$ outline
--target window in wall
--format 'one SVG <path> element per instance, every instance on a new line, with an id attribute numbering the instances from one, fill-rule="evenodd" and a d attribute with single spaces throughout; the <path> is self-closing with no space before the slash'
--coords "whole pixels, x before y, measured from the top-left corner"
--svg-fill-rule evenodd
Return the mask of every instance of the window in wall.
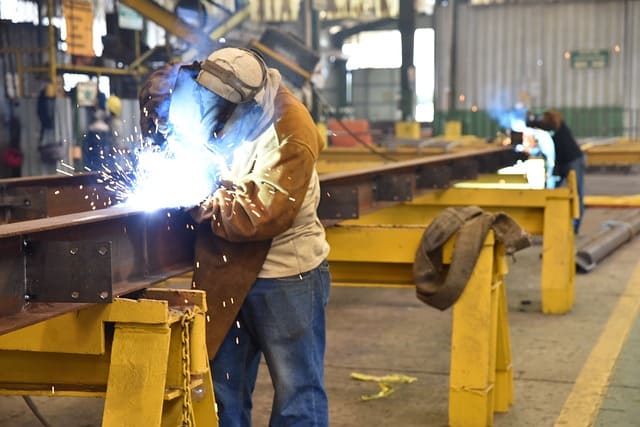
<path id="1" fill-rule="evenodd" d="M 2 0 L 0 3 L 0 19 L 5 20 L 9 20 L 15 23 L 22 23 L 24 22 L 36 24 L 38 23 L 38 5 L 35 3 L 30 1 L 12 0 Z"/>
<path id="2" fill-rule="evenodd" d="M 415 30 L 414 41 L 414 63 L 416 70 L 416 106 L 415 119 L 419 122 L 432 122 L 434 119 L 434 103 L 435 69 L 435 41 L 434 30 L 431 28 L 424 28 Z"/>
<path id="3" fill-rule="evenodd" d="M 402 63 L 401 52 L 401 36 L 399 30 L 387 30 L 383 31 L 369 31 L 360 33 L 347 39 L 343 45 L 342 52 L 348 58 L 346 66 L 348 72 L 359 69 L 382 68 L 399 69 Z M 415 120 L 419 122 L 432 122 L 434 117 L 434 100 L 433 102 L 435 79 L 434 51 L 435 43 L 434 30 L 430 28 L 416 29 L 414 36 L 414 64 L 416 71 L 416 111 Z"/>

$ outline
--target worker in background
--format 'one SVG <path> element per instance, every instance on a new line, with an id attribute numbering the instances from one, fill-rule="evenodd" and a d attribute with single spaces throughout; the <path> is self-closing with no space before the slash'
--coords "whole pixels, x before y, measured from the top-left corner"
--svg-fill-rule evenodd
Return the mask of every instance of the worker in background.
<path id="1" fill-rule="evenodd" d="M 119 164 L 123 171 L 130 170 L 133 166 L 135 157 L 134 153 L 133 138 L 125 134 L 125 127 L 122 118 L 122 101 L 118 96 L 112 95 L 106 99 L 105 105 L 107 110 L 107 115 L 106 122 L 109 127 L 113 150 L 114 162 Z"/>
<path id="2" fill-rule="evenodd" d="M 83 162 L 85 170 L 98 171 L 103 171 L 106 166 L 108 170 L 113 163 L 113 138 L 111 130 L 107 120 L 107 112 L 100 108 L 93 109 L 93 119 L 83 136 L 82 146 Z"/>
<path id="3" fill-rule="evenodd" d="M 316 214 L 320 196 L 319 178 L 314 167 L 323 143 L 309 112 L 282 84 L 278 71 L 267 67 L 255 52 L 238 48 L 225 48 L 213 52 L 204 62 L 181 67 L 173 65 L 154 72 L 147 80 L 140 93 L 141 129 L 144 135 L 160 140 L 168 121 L 168 108 L 164 99 L 175 96 L 174 87 L 179 72 L 190 74 L 195 80 L 194 102 L 199 102 L 203 116 L 217 116 L 212 122 L 210 141 L 202 141 L 217 146 L 235 145 L 235 141 L 224 141 L 228 128 L 241 125 L 249 144 L 228 157 L 227 171 L 221 177 L 221 184 L 207 200 L 191 213 L 201 223 L 196 238 L 196 265 L 192 285 L 207 292 L 208 317 L 207 338 L 220 426 L 251 426 L 251 402 L 261 356 L 265 358 L 275 388 L 270 426 L 328 426 L 328 402 L 324 384 L 325 308 L 329 298 L 330 276 L 326 259 L 329 249 L 324 230 Z M 274 138 L 262 137 L 272 131 Z"/>
<path id="4" fill-rule="evenodd" d="M 581 222 L 584 212 L 584 177 L 586 166 L 585 157 L 579 145 L 573 136 L 571 131 L 565 122 L 562 115 L 559 111 L 551 109 L 546 111 L 539 117 L 531 116 L 527 121 L 527 126 L 541 129 L 547 131 L 551 134 L 555 148 L 556 160 L 556 164 L 554 174 L 559 177 L 558 186 L 562 185 L 565 181 L 570 171 L 573 170 L 576 177 L 579 200 L 579 218 L 574 219 L 574 233 L 578 234 Z"/>
<path id="5" fill-rule="evenodd" d="M 541 129 L 531 128 L 526 127 L 523 132 L 523 140 L 522 144 L 516 147 L 516 151 L 523 152 L 529 156 L 540 157 L 544 159 L 545 166 L 544 170 L 545 184 L 545 188 L 555 188 L 559 177 L 554 175 L 555 165 L 555 147 L 551 136 L 548 132 Z"/>
<path id="6" fill-rule="evenodd" d="M 114 95 L 112 95 L 107 98 L 105 103 L 107 112 L 107 122 L 111 130 L 114 142 L 114 146 L 119 149 L 128 148 L 125 147 L 124 128 L 124 124 L 121 118 L 122 110 L 122 102 L 120 98 Z"/>

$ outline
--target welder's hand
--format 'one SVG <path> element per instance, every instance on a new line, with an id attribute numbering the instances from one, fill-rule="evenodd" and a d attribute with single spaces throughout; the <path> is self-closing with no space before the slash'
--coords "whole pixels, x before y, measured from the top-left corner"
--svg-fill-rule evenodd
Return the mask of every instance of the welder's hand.
<path id="1" fill-rule="evenodd" d="M 212 219 L 213 214 L 214 210 L 213 205 L 213 199 L 211 196 L 208 198 L 199 205 L 188 211 L 193 220 L 199 224 Z"/>

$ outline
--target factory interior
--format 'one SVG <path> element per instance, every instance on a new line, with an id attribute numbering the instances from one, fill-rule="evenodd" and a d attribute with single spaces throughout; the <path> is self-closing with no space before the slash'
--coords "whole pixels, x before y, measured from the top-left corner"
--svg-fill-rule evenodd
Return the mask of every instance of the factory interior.
<path id="1" fill-rule="evenodd" d="M 0 427 L 320 426 L 347 427 L 640 427 L 640 73 L 640 0 L 1 0 L 0 11 Z M 311 283 L 314 302 L 327 264 L 331 279 L 319 313 L 294 299 L 294 284 Z M 272 330 L 285 328 L 301 335 L 313 332 L 319 341 L 286 342 Z M 290 375 L 297 374 L 290 401 L 283 402 Z M 242 389 L 234 396 L 235 369 L 241 369 Z M 314 360 L 308 371 L 294 363 L 299 356 Z M 255 344 L 256 358 L 235 356 Z M 252 313 L 258 297 L 267 301 Z M 236 400 L 245 412 L 232 413 Z"/>

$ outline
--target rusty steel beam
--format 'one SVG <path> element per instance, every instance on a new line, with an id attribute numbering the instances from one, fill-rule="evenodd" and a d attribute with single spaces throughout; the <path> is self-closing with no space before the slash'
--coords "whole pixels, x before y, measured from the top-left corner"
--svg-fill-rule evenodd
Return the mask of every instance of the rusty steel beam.
<path id="1" fill-rule="evenodd" d="M 100 209 L 114 204 L 103 184 L 98 173 L 83 173 L 69 176 L 65 175 L 59 175 L 5 179 L 0 180 L 0 224 L 50 217 L 85 211 Z"/>
<path id="2" fill-rule="evenodd" d="M 371 201 L 364 204 L 387 200 L 410 200 L 410 193 L 424 189 L 447 188 L 452 181 L 473 179 L 480 173 L 490 173 L 516 162 L 516 154 L 508 148 L 499 147 L 414 158 L 346 172 L 324 174 L 320 176 L 321 185 L 332 194 L 333 199 L 321 201 L 321 215 L 328 219 L 334 218 L 327 210 L 327 206 L 338 205 L 338 201 L 345 197 L 349 199 L 344 203 L 351 204 L 350 195 L 354 190 L 354 183 L 361 187 L 357 197 L 369 197 Z M 84 173 L 71 176 L 62 175 L 42 177 L 7 179 L 0 180 L 0 224 L 68 214 L 105 208 L 114 204 L 98 173 Z M 404 188 L 397 180 L 405 182 Z M 323 191 L 323 195 L 327 199 L 327 191 Z M 405 194 L 391 194 L 399 191 Z M 394 190 L 393 186 L 401 186 Z"/>
<path id="3" fill-rule="evenodd" d="M 118 206 L 92 212 L 84 212 L 10 224 L 0 225 L 0 334 L 91 304 L 109 302 L 115 296 L 121 296 L 148 287 L 152 284 L 192 269 L 195 226 L 186 212 L 181 210 L 167 210 L 149 213 Z"/>
<path id="4" fill-rule="evenodd" d="M 185 210 L 166 210 L 150 213 L 141 212 L 124 206 L 116 206 L 88 211 L 86 191 L 88 185 L 95 186 L 96 195 L 105 190 L 92 174 L 70 177 L 63 176 L 28 180 L 5 180 L 1 188 L 19 192 L 40 187 L 40 193 L 60 198 L 54 203 L 44 204 L 50 209 L 44 217 L 0 225 L 0 334 L 8 332 L 92 304 L 109 302 L 113 297 L 129 294 L 192 268 L 196 226 Z M 363 170 L 322 175 L 321 180 L 321 201 L 317 213 L 327 226 L 344 219 L 355 218 L 365 212 L 409 200 L 421 192 L 450 186 L 453 181 L 471 179 L 479 173 L 492 172 L 515 161 L 514 152 L 508 149 L 494 148 L 471 153 L 455 153 L 394 163 Z M 64 210 L 81 210 L 75 213 L 68 213 Z"/>
<path id="5" fill-rule="evenodd" d="M 329 225 L 334 221 L 356 218 L 361 214 L 392 203 L 412 200 L 415 193 L 449 187 L 454 181 L 474 179 L 479 173 L 494 172 L 501 168 L 515 163 L 518 154 L 508 148 L 498 147 L 469 152 L 464 152 L 432 156 L 386 164 L 365 169 L 324 174 L 320 177 L 322 193 L 318 213 L 325 225 Z"/>

